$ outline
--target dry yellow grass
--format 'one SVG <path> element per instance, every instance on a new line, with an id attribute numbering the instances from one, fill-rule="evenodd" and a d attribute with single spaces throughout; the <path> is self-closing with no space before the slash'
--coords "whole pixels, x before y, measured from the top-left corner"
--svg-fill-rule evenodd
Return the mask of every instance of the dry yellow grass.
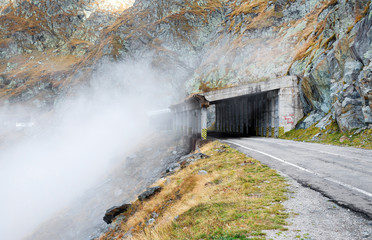
<path id="1" fill-rule="evenodd" d="M 130 210 L 122 214 L 114 223 L 114 227 L 99 238 L 99 240 L 114 239 L 120 239 L 130 230 L 134 240 L 147 239 L 236 239 L 262 239 L 264 234 L 261 230 L 272 229 L 278 229 L 285 230 L 285 220 L 287 216 L 280 202 L 285 200 L 285 182 L 275 171 L 255 160 L 218 142 L 212 142 L 202 147 L 201 151 L 211 156 L 211 158 L 202 159 L 182 169 L 173 175 L 158 181 L 155 185 L 162 186 L 163 190 L 149 200 L 143 202 L 135 201 Z M 158 215 L 154 224 L 146 224 L 154 212 Z M 209 173 L 205 175 L 198 175 L 200 170 L 204 170 Z"/>

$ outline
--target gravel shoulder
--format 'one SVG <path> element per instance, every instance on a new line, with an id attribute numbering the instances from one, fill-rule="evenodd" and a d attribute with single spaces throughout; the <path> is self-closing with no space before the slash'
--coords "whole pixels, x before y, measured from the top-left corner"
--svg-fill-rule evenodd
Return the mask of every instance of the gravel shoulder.
<path id="1" fill-rule="evenodd" d="M 289 223 L 288 227 L 288 231 L 265 231 L 267 234 L 267 239 L 275 239 L 279 240 L 290 239 L 335 240 L 372 240 L 372 221 L 364 217 L 357 213 L 351 211 L 336 204 L 330 199 L 311 189 L 303 186 L 291 177 L 281 173 L 288 181 L 288 200 L 282 203 L 290 214 L 290 217 L 287 221 Z"/>

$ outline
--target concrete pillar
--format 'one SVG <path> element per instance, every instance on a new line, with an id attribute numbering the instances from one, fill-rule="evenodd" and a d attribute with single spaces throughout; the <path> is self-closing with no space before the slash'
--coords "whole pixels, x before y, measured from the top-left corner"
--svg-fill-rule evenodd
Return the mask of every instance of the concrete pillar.
<path id="1" fill-rule="evenodd" d="M 239 102 L 239 111 L 240 127 L 240 133 L 243 134 L 244 132 L 244 99 L 241 99 Z"/>
<path id="2" fill-rule="evenodd" d="M 193 135 L 195 133 L 196 127 L 195 125 L 196 123 L 195 119 L 196 115 L 196 110 L 194 109 L 192 110 L 191 111 L 191 134 Z"/>
<path id="3" fill-rule="evenodd" d="M 176 130 L 178 134 L 180 130 L 180 114 L 177 110 L 176 115 Z"/>
<path id="4" fill-rule="evenodd" d="M 197 134 L 201 134 L 201 108 L 200 108 L 198 109 L 197 110 Z"/>
<path id="5" fill-rule="evenodd" d="M 243 133 L 247 134 L 248 132 L 248 98 L 244 98 L 243 103 Z"/>
<path id="6" fill-rule="evenodd" d="M 267 101 L 266 96 L 263 96 L 263 100 L 262 115 L 262 136 L 266 136 L 267 120 Z"/>
<path id="7" fill-rule="evenodd" d="M 220 118 L 221 113 L 220 112 L 220 105 L 218 104 L 217 103 L 215 109 L 216 113 L 215 111 L 216 119 L 215 117 L 216 121 L 216 130 L 219 131 L 220 131 L 220 127 L 221 123 Z"/>
<path id="8" fill-rule="evenodd" d="M 185 109 L 183 112 L 183 134 L 186 135 L 187 133 L 187 113 Z"/>
<path id="9" fill-rule="evenodd" d="M 232 111 L 234 112 L 232 112 L 233 116 L 233 127 L 232 132 L 234 132 L 235 133 L 238 126 L 236 125 L 238 125 L 237 122 L 237 115 L 236 117 L 237 112 L 236 105 L 236 101 L 232 101 L 234 102 L 231 102 Z"/>
<path id="10" fill-rule="evenodd" d="M 201 108 L 201 129 L 202 127 L 201 138 L 204 140 L 208 139 L 207 138 L 207 108 L 203 108 L 205 107 Z"/>
<path id="11" fill-rule="evenodd" d="M 265 136 L 266 128 L 265 111 L 266 103 L 265 99 L 263 95 L 261 95 L 261 106 L 260 110 L 261 112 L 260 116 L 261 114 L 260 120 L 261 118 L 261 136 Z"/>
<path id="12" fill-rule="evenodd" d="M 248 98 L 247 101 L 247 119 L 248 117 L 247 123 L 248 121 L 247 130 L 247 134 L 250 135 L 255 135 L 255 131 L 251 132 L 252 127 L 254 127 L 252 122 L 253 110 L 253 103 L 252 98 Z"/>
<path id="13" fill-rule="evenodd" d="M 275 137 L 275 101 L 276 95 L 274 91 L 272 92 L 271 103 L 271 112 L 270 110 L 271 114 L 271 137 Z"/>
<path id="14" fill-rule="evenodd" d="M 254 129 L 254 133 L 257 137 L 258 135 L 258 130 L 257 121 L 256 114 L 257 110 L 256 99 L 254 96 L 253 101 L 253 107 L 252 111 L 253 111 L 251 118 L 252 124 L 252 128 Z"/>
<path id="15" fill-rule="evenodd" d="M 232 101 L 230 102 L 231 114 L 231 132 L 234 133 L 235 131 L 235 115 L 234 102 Z"/>
<path id="16" fill-rule="evenodd" d="M 279 135 L 279 108 L 278 93 L 277 91 L 275 95 L 274 106 L 274 110 L 275 108 L 274 112 L 275 120 L 274 118 L 275 124 L 274 122 L 275 130 L 275 137 L 278 137 Z"/>
<path id="17" fill-rule="evenodd" d="M 232 120 L 231 107 L 230 102 L 227 102 L 227 107 L 226 105 L 227 109 L 228 116 L 227 123 L 227 132 L 230 133 L 232 128 Z"/>
<path id="18" fill-rule="evenodd" d="M 257 97 L 257 118 L 259 133 L 259 134 L 257 135 L 262 136 L 262 101 L 260 97 Z"/>
<path id="19" fill-rule="evenodd" d="M 272 122 L 271 115 L 271 104 L 272 100 L 271 96 L 271 92 L 270 91 L 267 95 L 267 124 L 267 137 L 271 137 L 271 120 Z"/>
<path id="20" fill-rule="evenodd" d="M 283 133 L 292 130 L 295 126 L 295 125 L 303 116 L 302 104 L 300 100 L 298 87 L 295 80 L 292 87 L 281 88 L 278 95 L 279 99 L 278 101 L 279 109 L 279 122 L 280 132 Z"/>
<path id="21" fill-rule="evenodd" d="M 237 99 L 234 104 L 235 114 L 235 132 L 238 133 L 239 133 L 239 125 L 240 121 L 239 116 L 239 102 Z"/>
<path id="22" fill-rule="evenodd" d="M 223 111 L 222 116 L 222 132 L 226 132 L 227 118 L 226 104 L 223 103 L 222 108 L 222 113 Z"/>

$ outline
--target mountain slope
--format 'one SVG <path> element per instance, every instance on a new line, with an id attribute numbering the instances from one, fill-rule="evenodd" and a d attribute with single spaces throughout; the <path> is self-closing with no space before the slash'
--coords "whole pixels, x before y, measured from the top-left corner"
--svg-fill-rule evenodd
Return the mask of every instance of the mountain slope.
<path id="1" fill-rule="evenodd" d="M 123 10 L 127 5 L 117 11 L 100 10 L 98 1 L 44 1 L 17 1 L 13 6 L 3 5 L 1 17 L 1 35 L 0 96 L 13 102 L 39 100 L 39 108 L 52 105 L 58 93 L 78 83 L 83 83 L 90 79 L 94 70 L 104 62 L 129 60 L 134 61 L 150 61 L 153 67 L 161 72 L 158 83 L 171 82 L 177 93 L 185 91 L 189 93 L 213 88 L 259 81 L 289 74 L 298 76 L 304 110 L 308 116 L 300 126 L 307 127 L 323 118 L 334 117 L 342 130 L 368 126 L 372 122 L 371 111 L 372 104 L 371 69 L 371 25 L 372 17 L 370 0 L 327 0 L 323 1 L 283 0 L 198 0 L 160 0 L 156 1 L 136 0 L 131 8 Z M 56 64 L 54 66 L 43 65 L 45 61 Z M 40 11 L 48 13 L 42 15 Z"/>

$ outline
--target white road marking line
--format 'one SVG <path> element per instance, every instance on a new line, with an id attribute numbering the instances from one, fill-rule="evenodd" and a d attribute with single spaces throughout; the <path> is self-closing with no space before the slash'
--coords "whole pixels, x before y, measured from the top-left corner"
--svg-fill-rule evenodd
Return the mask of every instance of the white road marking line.
<path id="1" fill-rule="evenodd" d="M 234 142 L 226 140 L 223 140 L 223 142 L 230 143 L 246 149 L 252 151 L 254 151 L 267 156 L 283 163 L 294 167 L 306 172 L 313 174 L 319 177 L 322 177 L 321 175 L 310 170 L 297 165 L 279 158 L 264 152 L 254 149 L 250 148 Z M 331 182 L 338 184 L 342 186 L 361 193 L 370 197 L 372 197 L 372 193 L 370 193 L 366 191 L 350 185 L 339 181 L 329 177 L 323 177 L 325 179 Z"/>

